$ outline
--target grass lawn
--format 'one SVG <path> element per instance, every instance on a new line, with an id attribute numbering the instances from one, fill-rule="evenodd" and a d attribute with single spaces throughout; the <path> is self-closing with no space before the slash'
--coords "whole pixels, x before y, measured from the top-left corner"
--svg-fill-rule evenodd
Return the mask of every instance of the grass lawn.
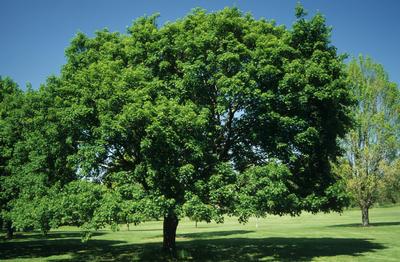
<path id="1" fill-rule="evenodd" d="M 235 218 L 227 218 L 224 224 L 204 223 L 199 223 L 196 229 L 194 222 L 187 220 L 181 221 L 178 227 L 177 237 L 178 253 L 181 260 L 209 261 L 269 261 L 273 260 L 288 261 L 400 261 L 400 206 L 395 207 L 377 208 L 370 210 L 371 227 L 365 228 L 359 227 L 360 219 L 360 210 L 349 210 L 340 215 L 335 213 L 314 215 L 305 213 L 299 217 L 294 218 L 289 216 L 279 217 L 272 216 L 258 220 L 258 228 L 256 219 L 252 219 L 245 225 L 240 225 Z M 18 233 L 15 239 L 11 241 L 0 240 L 0 260 L 21 261 L 60 261 L 64 260 L 83 261 L 130 261 L 134 260 L 157 261 L 163 261 L 168 260 L 161 255 L 162 229 L 162 221 L 145 223 L 135 227 L 131 226 L 130 232 L 125 226 L 116 232 L 105 230 L 95 233 L 94 237 L 86 243 L 82 243 L 79 230 L 73 227 L 65 227 L 51 231 L 46 239 L 37 233 Z"/>

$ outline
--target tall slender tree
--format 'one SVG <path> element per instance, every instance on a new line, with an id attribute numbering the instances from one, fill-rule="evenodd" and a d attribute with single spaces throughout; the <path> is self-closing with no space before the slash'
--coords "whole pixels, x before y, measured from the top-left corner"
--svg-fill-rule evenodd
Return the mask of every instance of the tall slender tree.
<path id="1" fill-rule="evenodd" d="M 354 199 L 361 209 L 362 213 L 362 226 L 369 226 L 369 209 L 389 187 L 393 189 L 396 184 L 393 174 L 400 172 L 392 169 L 398 168 L 398 161 L 400 154 L 400 92 L 396 84 L 389 81 L 388 76 L 382 65 L 376 63 L 369 57 L 360 56 L 358 59 L 353 59 L 348 66 L 348 83 L 357 102 L 353 108 L 353 112 L 355 121 L 355 127 L 346 135 L 346 139 L 343 142 L 346 153 L 346 157 L 343 161 L 340 172 L 344 173 L 347 180 L 348 188 Z"/>

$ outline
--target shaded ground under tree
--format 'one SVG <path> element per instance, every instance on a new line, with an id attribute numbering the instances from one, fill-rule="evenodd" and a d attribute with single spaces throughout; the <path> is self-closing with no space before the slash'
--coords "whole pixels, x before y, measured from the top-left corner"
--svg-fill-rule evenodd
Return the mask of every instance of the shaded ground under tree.
<path id="1" fill-rule="evenodd" d="M 319 256 L 337 256 L 341 255 L 358 256 L 366 252 L 373 252 L 385 248 L 383 244 L 375 243 L 370 239 L 362 238 L 301 237 L 278 237 L 256 238 L 241 237 L 224 239 L 212 238 L 237 234 L 245 234 L 253 231 L 238 230 L 234 231 L 224 231 L 178 234 L 179 238 L 191 238 L 191 240 L 178 242 L 178 257 L 183 260 L 206 261 L 254 261 L 264 258 L 274 259 L 284 261 L 296 260 L 307 261 Z M 86 261 L 90 260 L 103 261 L 107 260 L 130 261 L 134 260 L 155 261 L 164 261 L 168 259 L 160 251 L 160 243 L 129 244 L 123 241 L 113 240 L 101 240 L 93 239 L 86 243 L 82 243 L 79 232 L 52 232 L 46 239 L 38 234 L 23 235 L 11 242 L 2 242 L 0 246 L 0 259 L 14 259 L 29 258 L 44 259 L 51 256 L 67 254 L 73 256 L 67 260 L 78 261 Z"/>

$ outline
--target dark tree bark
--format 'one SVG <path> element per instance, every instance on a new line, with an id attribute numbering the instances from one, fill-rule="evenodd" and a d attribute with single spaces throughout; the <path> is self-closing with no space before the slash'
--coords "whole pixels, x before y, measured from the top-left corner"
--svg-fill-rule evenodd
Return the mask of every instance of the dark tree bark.
<path id="1" fill-rule="evenodd" d="M 362 225 L 365 226 L 369 226 L 369 208 L 365 206 L 363 206 L 362 208 L 361 206 L 362 216 Z"/>
<path id="2" fill-rule="evenodd" d="M 6 237 L 7 239 L 11 239 L 13 238 L 14 230 L 12 226 L 12 222 L 10 221 L 8 221 L 4 224 L 6 224 Z"/>
<path id="3" fill-rule="evenodd" d="M 175 256 L 176 252 L 176 231 L 178 224 L 179 221 L 177 217 L 174 213 L 170 213 L 164 217 L 163 228 L 163 250 L 170 253 L 171 255 Z"/>

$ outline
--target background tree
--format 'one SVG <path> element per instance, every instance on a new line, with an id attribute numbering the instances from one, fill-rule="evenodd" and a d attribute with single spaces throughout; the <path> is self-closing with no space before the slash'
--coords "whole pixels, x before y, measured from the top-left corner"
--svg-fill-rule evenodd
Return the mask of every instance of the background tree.
<path id="1" fill-rule="evenodd" d="M 343 161 L 340 172 L 345 175 L 347 182 L 347 187 L 355 201 L 361 209 L 363 226 L 369 226 L 369 218 L 368 209 L 381 197 L 393 197 L 399 189 L 393 188 L 398 186 L 400 142 L 400 92 L 396 85 L 389 81 L 382 65 L 375 63 L 371 58 L 360 56 L 358 60 L 354 59 L 348 65 L 348 84 L 357 102 L 353 109 L 355 126 L 347 135 L 343 142 L 346 153 L 346 157 Z"/>
<path id="2" fill-rule="evenodd" d="M 12 171 L 10 168 L 10 162 L 12 159 L 15 143 L 21 138 L 21 109 L 23 101 L 23 93 L 18 87 L 16 83 L 9 78 L 0 78 L 0 216 L 1 226 L 6 226 L 7 238 L 11 238 L 13 234 L 14 228 L 10 214 L 12 207 L 12 200 L 15 199 L 17 193 L 18 181 L 12 175 Z"/>
<path id="3" fill-rule="evenodd" d="M 390 204 L 398 203 L 400 200 L 400 158 L 398 157 L 397 159 L 393 161 L 390 165 L 384 164 L 380 166 L 384 175 L 382 184 L 384 185 L 380 193 L 379 200 L 384 203 L 392 203 Z"/>
<path id="4" fill-rule="evenodd" d="M 262 214 L 297 214 L 302 210 L 317 211 L 341 210 L 345 200 L 338 194 L 337 177 L 331 171 L 330 163 L 340 152 L 335 138 L 343 136 L 349 124 L 348 107 L 351 103 L 345 83 L 342 59 L 329 41 L 329 29 L 320 13 L 309 20 L 304 18 L 305 12 L 297 12 L 298 18 L 291 31 L 266 20 L 256 20 L 250 15 L 244 15 L 237 9 L 227 8 L 222 11 L 209 14 L 198 8 L 181 20 L 158 27 L 155 16 L 140 18 L 128 29 L 128 36 L 101 30 L 92 39 L 79 32 L 67 50 L 67 60 L 60 77 L 50 82 L 57 107 L 57 116 L 68 130 L 58 130 L 70 134 L 68 141 L 76 151 L 69 151 L 61 157 L 78 175 L 103 184 L 115 195 L 108 197 L 111 208 L 101 209 L 103 215 L 112 210 L 109 221 L 116 221 L 131 211 L 136 221 L 151 217 L 164 219 L 164 250 L 174 251 L 176 230 L 180 217 L 186 215 L 201 220 L 223 221 L 223 214 L 239 215 L 244 222 L 256 210 L 262 210 Z M 92 214 L 92 223 L 100 225 L 106 221 Z M 251 210 L 240 203 L 244 200 L 251 202 Z M 119 203 L 127 200 L 122 208 L 111 203 Z M 246 195 L 258 192 L 254 200 Z M 252 181 L 252 185 L 244 186 L 246 179 Z"/>
<path id="5" fill-rule="evenodd" d="M 77 123 L 72 124 L 60 114 L 63 102 L 53 90 L 58 80 L 54 78 L 49 78 L 47 83 L 38 90 L 29 89 L 24 92 L 17 90 L 14 96 L 7 96 L 1 105 L 1 120 L 5 124 L 1 124 L 2 161 L 4 173 L 2 177 L 1 189 L 2 199 L 6 199 L 7 207 L 2 206 L 2 213 L 6 213 L 14 228 L 19 230 L 30 229 L 40 230 L 45 234 L 50 228 L 59 226 L 60 220 L 60 211 L 56 202 L 59 190 L 66 184 L 78 178 L 76 169 L 69 161 L 69 156 L 77 150 L 77 143 L 79 136 Z"/>

